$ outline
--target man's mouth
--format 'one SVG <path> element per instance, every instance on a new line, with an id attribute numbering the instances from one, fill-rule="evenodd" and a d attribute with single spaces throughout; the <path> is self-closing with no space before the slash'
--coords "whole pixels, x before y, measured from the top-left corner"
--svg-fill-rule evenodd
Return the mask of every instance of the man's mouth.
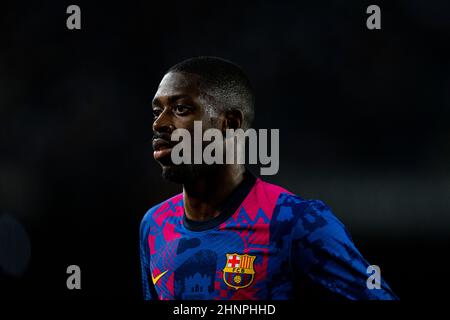
<path id="1" fill-rule="evenodd" d="M 155 138 L 157 139 L 153 139 L 153 147 L 154 151 L 153 155 L 156 161 L 157 160 L 158 161 L 163 158 L 169 155 L 172 149 L 172 143 L 168 141 L 161 138 Z"/>

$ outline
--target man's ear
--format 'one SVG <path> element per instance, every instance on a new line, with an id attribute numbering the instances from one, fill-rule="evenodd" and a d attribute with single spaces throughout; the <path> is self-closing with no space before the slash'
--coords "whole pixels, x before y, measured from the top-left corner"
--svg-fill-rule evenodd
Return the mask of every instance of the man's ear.
<path id="1" fill-rule="evenodd" d="M 232 129 L 237 130 L 235 129 L 243 128 L 243 123 L 244 119 L 242 111 L 236 109 L 233 109 L 225 111 L 224 115 L 223 132 L 227 129 Z"/>

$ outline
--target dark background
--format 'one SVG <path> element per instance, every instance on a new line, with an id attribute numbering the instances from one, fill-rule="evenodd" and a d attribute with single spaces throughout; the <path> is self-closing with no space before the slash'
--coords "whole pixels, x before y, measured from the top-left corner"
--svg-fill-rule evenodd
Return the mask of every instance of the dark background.
<path id="1" fill-rule="evenodd" d="M 218 55 L 240 64 L 253 82 L 257 95 L 256 128 L 280 128 L 280 170 L 278 175 L 264 178 L 306 198 L 317 198 L 326 202 L 349 229 L 359 249 L 370 262 L 381 267 L 382 274 L 402 300 L 441 300 L 449 282 L 447 259 L 450 246 L 450 3 L 446 1 L 335 1 L 258 2 L 126 1 L 120 3 L 76 1 L 2 3 L 0 13 L 0 247 L 0 297 L 38 298 L 106 297 L 141 298 L 138 234 L 140 219 L 150 207 L 179 191 L 181 187 L 162 181 L 158 164 L 153 161 L 151 143 L 151 100 L 164 71 L 173 64 L 191 56 Z M 80 265 L 82 275 L 82 291 L 69 291 L 66 287 L 66 267 L 72 264 Z M 380 5 L 382 12 L 382 30 L 369 31 L 366 27 L 366 7 L 371 4 Z M 66 29 L 66 7 L 71 4 L 80 5 L 82 30 Z"/>

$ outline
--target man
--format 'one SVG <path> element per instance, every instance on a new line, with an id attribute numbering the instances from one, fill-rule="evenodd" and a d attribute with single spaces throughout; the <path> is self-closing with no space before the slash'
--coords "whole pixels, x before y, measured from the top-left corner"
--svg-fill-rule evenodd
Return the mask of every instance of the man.
<path id="1" fill-rule="evenodd" d="M 241 164 L 173 164 L 171 153 L 174 144 L 170 135 L 177 129 L 193 130 L 195 121 L 201 121 L 203 129 L 216 128 L 223 132 L 227 129 L 250 128 L 254 115 L 254 95 L 248 79 L 239 67 L 228 61 L 213 57 L 199 57 L 186 60 L 169 69 L 162 79 L 152 103 L 154 115 L 154 158 L 161 164 L 163 177 L 183 185 L 183 192 L 151 208 L 143 218 L 140 230 L 140 248 L 144 299 L 335 299 L 397 299 L 383 279 L 377 288 L 369 289 L 367 283 L 369 264 L 355 247 L 347 230 L 323 202 L 316 200 L 305 200 L 280 187 L 265 182 L 255 177 Z"/>

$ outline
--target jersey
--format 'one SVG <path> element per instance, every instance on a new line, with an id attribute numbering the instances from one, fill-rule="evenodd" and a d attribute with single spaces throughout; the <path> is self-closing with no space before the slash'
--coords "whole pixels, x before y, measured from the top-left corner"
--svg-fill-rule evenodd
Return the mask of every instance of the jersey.
<path id="1" fill-rule="evenodd" d="M 218 300 L 274 300 L 297 299 L 307 300 L 316 299 L 372 299 L 389 300 L 398 298 L 382 278 L 379 288 L 369 289 L 367 285 L 369 264 L 355 246 L 348 231 L 324 202 L 317 200 L 305 200 L 280 187 L 263 181 L 247 172 L 243 181 L 231 194 L 219 216 L 205 222 L 197 222 L 189 219 L 184 215 L 183 195 L 179 194 L 151 208 L 142 219 L 140 230 L 140 253 L 144 298 L 148 300 L 195 300 L 199 299 Z"/>

